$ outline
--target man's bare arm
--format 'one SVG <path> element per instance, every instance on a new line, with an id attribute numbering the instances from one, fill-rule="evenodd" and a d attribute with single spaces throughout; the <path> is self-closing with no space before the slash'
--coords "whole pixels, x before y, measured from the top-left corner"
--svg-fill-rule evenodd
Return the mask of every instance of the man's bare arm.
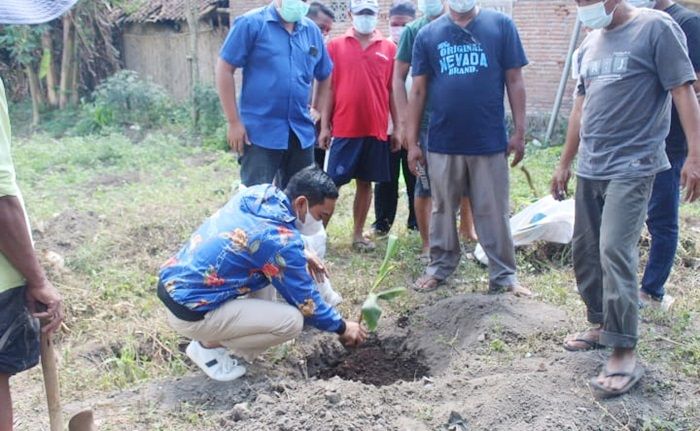
<path id="1" fill-rule="evenodd" d="M 236 67 L 219 58 L 217 61 L 215 72 L 215 80 L 217 91 L 228 125 L 227 138 L 229 145 L 233 151 L 242 154 L 244 149 L 244 145 L 250 145 L 245 128 L 240 119 L 236 100 L 235 73 Z"/>
<path id="2" fill-rule="evenodd" d="M 37 259 L 28 230 L 23 208 L 18 198 L 14 196 L 2 196 L 0 200 L 0 251 L 12 265 L 26 279 L 28 307 L 38 317 L 47 319 L 48 323 L 44 327 L 44 331 L 54 331 L 59 325 L 63 318 L 63 314 L 60 295 L 47 279 L 44 271 Z M 37 302 L 41 303 L 46 306 L 46 310 L 38 310 Z"/>
<path id="3" fill-rule="evenodd" d="M 564 199 L 568 193 L 568 184 L 571 174 L 571 164 L 578 151 L 580 140 L 580 125 L 584 99 L 584 95 L 578 95 L 574 101 L 574 105 L 570 114 L 565 144 L 562 150 L 559 163 L 555 170 L 551 183 L 551 193 L 555 199 Z"/>
<path id="4" fill-rule="evenodd" d="M 394 123 L 394 132 L 398 137 L 403 147 L 407 147 L 406 140 L 406 132 L 408 97 L 406 86 L 406 82 L 410 68 L 410 64 L 404 62 L 396 59 L 394 66 L 392 84 L 392 91 L 396 112 L 398 119 Z"/>
<path id="5" fill-rule="evenodd" d="M 685 189 L 685 201 L 692 202 L 700 197 L 700 107 L 693 86 L 687 84 L 672 89 L 671 92 L 676 109 L 688 143 L 688 153 L 686 161 L 681 172 L 681 184 Z"/>
<path id="6" fill-rule="evenodd" d="M 514 157 L 511 166 L 515 166 L 524 158 L 525 147 L 526 115 L 526 92 L 524 80 L 522 73 L 522 68 L 514 68 L 506 71 L 506 87 L 512 115 L 514 129 L 508 145 L 508 154 L 514 153 Z"/>
<path id="7" fill-rule="evenodd" d="M 334 94 L 332 86 L 332 74 L 325 80 L 318 83 L 318 103 L 321 118 L 320 121 L 320 130 L 318 140 L 319 146 L 323 149 L 328 149 L 330 146 L 332 130 L 332 120 L 334 100 Z"/>
<path id="8" fill-rule="evenodd" d="M 428 80 L 427 75 L 413 76 L 412 86 L 409 94 L 406 119 L 406 143 L 409 154 L 409 169 L 416 175 L 418 175 L 417 168 L 417 163 L 423 163 L 423 159 L 419 141 L 420 125 L 427 98 L 427 88 Z"/>

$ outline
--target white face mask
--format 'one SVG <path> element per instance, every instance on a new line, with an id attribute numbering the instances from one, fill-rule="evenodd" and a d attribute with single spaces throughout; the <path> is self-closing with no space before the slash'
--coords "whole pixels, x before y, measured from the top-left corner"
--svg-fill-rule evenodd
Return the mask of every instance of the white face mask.
<path id="1" fill-rule="evenodd" d="M 601 29 L 607 27 L 611 24 L 616 7 L 608 14 L 605 9 L 605 4 L 607 0 L 587 6 L 578 6 L 577 11 L 578 17 L 584 26 L 593 29 Z"/>
<path id="2" fill-rule="evenodd" d="M 404 26 L 391 26 L 390 28 L 391 38 L 394 42 L 398 44 L 400 42 L 401 36 L 405 28 Z"/>
<path id="3" fill-rule="evenodd" d="M 476 5 L 476 0 L 448 0 L 449 8 L 453 11 L 457 13 L 466 13 L 472 10 Z"/>
<path id="4" fill-rule="evenodd" d="M 303 223 L 298 215 L 295 222 L 297 228 L 302 235 L 311 236 L 316 234 L 323 229 L 323 224 L 322 220 L 316 220 L 311 213 L 309 205 L 307 200 L 306 206 L 306 210 L 305 219 Z"/>
<path id="5" fill-rule="evenodd" d="M 655 4 L 655 0 L 628 0 L 627 2 L 631 5 L 638 8 L 653 8 Z"/>
<path id="6" fill-rule="evenodd" d="M 363 34 L 368 34 L 373 33 L 376 28 L 377 24 L 377 15 L 353 15 L 352 19 L 354 28 L 358 33 Z"/>
<path id="7" fill-rule="evenodd" d="M 432 18 L 441 15 L 443 11 L 443 5 L 442 0 L 418 0 L 418 9 L 425 15 L 429 18 Z"/>

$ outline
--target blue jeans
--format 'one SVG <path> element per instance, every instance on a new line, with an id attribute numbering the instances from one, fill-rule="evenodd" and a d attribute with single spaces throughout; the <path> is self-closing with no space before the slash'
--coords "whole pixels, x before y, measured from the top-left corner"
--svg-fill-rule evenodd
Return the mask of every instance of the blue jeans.
<path id="1" fill-rule="evenodd" d="M 649 203 L 646 223 L 651 236 L 651 243 L 648 261 L 644 273 L 641 286 L 642 291 L 656 299 L 661 300 L 665 294 L 664 285 L 671 272 L 677 247 L 679 227 L 680 179 L 680 173 L 685 160 L 685 156 L 669 156 L 672 168 L 656 175 L 652 193 Z"/>

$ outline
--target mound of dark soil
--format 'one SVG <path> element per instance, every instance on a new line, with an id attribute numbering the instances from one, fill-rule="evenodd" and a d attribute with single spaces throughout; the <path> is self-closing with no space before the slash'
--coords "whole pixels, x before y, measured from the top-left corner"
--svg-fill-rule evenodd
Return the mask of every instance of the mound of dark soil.
<path id="1" fill-rule="evenodd" d="M 399 337 L 384 339 L 372 337 L 369 341 L 359 348 L 326 352 L 322 350 L 316 352 L 307 358 L 307 368 L 309 375 L 323 379 L 327 379 L 337 376 L 344 380 L 351 380 L 378 386 L 388 385 L 400 380 L 407 381 L 413 381 L 430 374 L 430 369 L 421 353 L 406 348 L 404 340 Z"/>

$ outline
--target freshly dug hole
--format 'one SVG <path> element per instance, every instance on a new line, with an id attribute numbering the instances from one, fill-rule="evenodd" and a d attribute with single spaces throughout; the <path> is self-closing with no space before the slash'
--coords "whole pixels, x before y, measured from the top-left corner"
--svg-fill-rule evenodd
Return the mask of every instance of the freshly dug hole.
<path id="1" fill-rule="evenodd" d="M 430 374 L 430 369 L 422 353 L 405 347 L 405 337 L 395 337 L 380 339 L 376 335 L 372 335 L 365 344 L 358 348 L 345 349 L 324 345 L 311 355 L 306 358 L 306 366 L 309 377 L 317 377 L 321 379 L 328 379 L 337 376 L 345 380 L 359 381 L 363 383 L 378 386 L 389 385 L 399 380 L 408 381 L 413 381 Z"/>

